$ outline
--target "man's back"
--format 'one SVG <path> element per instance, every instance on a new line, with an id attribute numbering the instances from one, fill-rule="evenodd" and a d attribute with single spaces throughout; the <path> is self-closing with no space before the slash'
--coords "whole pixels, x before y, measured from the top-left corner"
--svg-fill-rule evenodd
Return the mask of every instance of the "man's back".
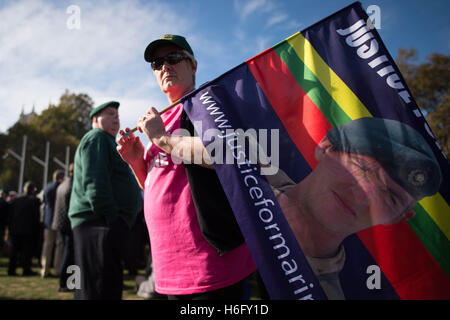
<path id="1" fill-rule="evenodd" d="M 2 228 L 6 225 L 8 217 L 8 210 L 9 206 L 5 199 L 1 198 L 0 199 L 0 228 Z M 0 242 L 1 244 L 1 239 Z"/>
<path id="2" fill-rule="evenodd" d="M 68 216 L 70 197 L 72 186 L 72 179 L 71 177 L 64 180 L 58 187 L 56 192 L 56 196 L 54 210 L 54 215 L 52 224 L 52 228 L 56 230 L 60 230 L 61 231 L 66 232 L 70 231 L 70 222 Z"/>
<path id="3" fill-rule="evenodd" d="M 51 228 L 54 212 L 54 208 L 56 196 L 56 191 L 59 184 L 59 182 L 58 181 L 54 181 L 46 186 L 44 190 L 44 201 L 45 205 L 44 214 L 44 226 L 47 228 Z"/>
<path id="4" fill-rule="evenodd" d="M 11 205 L 10 211 L 11 215 L 10 222 L 10 230 L 11 234 L 18 235 L 30 235 L 37 231 L 39 223 L 39 212 L 40 200 L 33 196 L 21 196 L 14 201 Z"/>
<path id="5" fill-rule="evenodd" d="M 75 155 L 73 181 L 69 212 L 72 228 L 84 222 L 104 218 L 109 224 L 120 215 L 130 227 L 133 223 L 140 205 L 140 190 L 130 168 L 122 159 L 116 150 L 116 143 L 113 137 L 100 129 L 93 129 L 82 138 Z"/>

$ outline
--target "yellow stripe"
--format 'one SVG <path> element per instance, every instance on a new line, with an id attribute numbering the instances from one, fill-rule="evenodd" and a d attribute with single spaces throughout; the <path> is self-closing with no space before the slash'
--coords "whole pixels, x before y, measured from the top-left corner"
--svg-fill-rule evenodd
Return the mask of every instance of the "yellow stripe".
<path id="1" fill-rule="evenodd" d="M 427 197 L 419 201 L 420 205 L 424 208 L 429 215 L 438 226 L 448 239 L 450 238 L 450 208 L 449 206 L 439 193 L 438 193 L 433 196 Z"/>
<path id="2" fill-rule="evenodd" d="M 306 40 L 300 32 L 286 39 L 293 48 L 298 56 L 304 63 L 316 76 L 331 96 L 346 114 L 353 120 L 363 117 L 373 117 L 370 113 L 359 99 L 335 73 L 322 59 L 307 39 Z"/>

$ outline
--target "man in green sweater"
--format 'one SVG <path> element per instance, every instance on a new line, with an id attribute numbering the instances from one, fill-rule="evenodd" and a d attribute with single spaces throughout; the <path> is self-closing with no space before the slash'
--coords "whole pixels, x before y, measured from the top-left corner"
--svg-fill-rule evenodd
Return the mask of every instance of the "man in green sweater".
<path id="1" fill-rule="evenodd" d="M 121 263 L 128 233 L 135 220 L 141 201 L 140 190 L 129 167 L 121 158 L 117 151 L 115 137 L 118 132 L 120 124 L 118 112 L 119 102 L 110 101 L 95 108 L 90 114 L 93 129 L 84 135 L 76 151 L 74 165 L 73 186 L 70 201 L 69 215 L 73 231 L 74 241 L 75 264 L 80 268 L 81 278 L 80 287 L 75 289 L 75 299 L 79 300 L 92 299 L 121 299 L 122 295 L 123 270 Z"/>

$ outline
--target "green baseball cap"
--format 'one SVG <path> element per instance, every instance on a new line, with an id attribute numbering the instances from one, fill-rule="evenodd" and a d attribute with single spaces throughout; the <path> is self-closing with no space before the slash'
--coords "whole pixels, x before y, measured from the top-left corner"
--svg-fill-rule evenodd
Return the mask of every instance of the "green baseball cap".
<path id="1" fill-rule="evenodd" d="M 161 38 L 151 42 L 147 47 L 145 50 L 144 57 L 146 61 L 150 63 L 151 62 L 153 57 L 154 51 L 162 45 L 173 44 L 183 49 L 187 50 L 190 54 L 194 55 L 194 54 L 190 46 L 186 40 L 183 36 L 167 34 L 162 37 Z"/>
<path id="2" fill-rule="evenodd" d="M 411 195 L 414 199 L 419 200 L 427 196 L 434 195 L 439 189 L 442 179 L 440 167 L 430 147 L 421 134 L 409 125 L 395 120 L 368 117 L 358 119 L 329 130 L 327 136 L 332 145 L 338 150 L 372 157 L 380 163 L 389 176 Z"/>
<path id="3" fill-rule="evenodd" d="M 120 103 L 116 101 L 110 101 L 98 106 L 91 111 L 89 115 L 89 117 L 92 121 L 93 116 L 101 111 L 106 108 L 110 106 L 115 108 L 117 109 L 120 105 Z"/>

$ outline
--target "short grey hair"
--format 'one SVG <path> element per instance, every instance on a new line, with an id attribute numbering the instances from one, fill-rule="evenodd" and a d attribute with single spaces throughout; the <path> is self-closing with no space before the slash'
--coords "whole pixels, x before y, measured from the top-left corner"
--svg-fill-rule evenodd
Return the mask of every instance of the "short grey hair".
<path id="1" fill-rule="evenodd" d="M 181 51 L 186 54 L 190 60 L 191 62 L 192 67 L 196 69 L 198 64 L 198 63 L 194 56 L 186 50 L 184 49 Z M 193 76 L 193 81 L 195 86 L 195 73 Z"/>

